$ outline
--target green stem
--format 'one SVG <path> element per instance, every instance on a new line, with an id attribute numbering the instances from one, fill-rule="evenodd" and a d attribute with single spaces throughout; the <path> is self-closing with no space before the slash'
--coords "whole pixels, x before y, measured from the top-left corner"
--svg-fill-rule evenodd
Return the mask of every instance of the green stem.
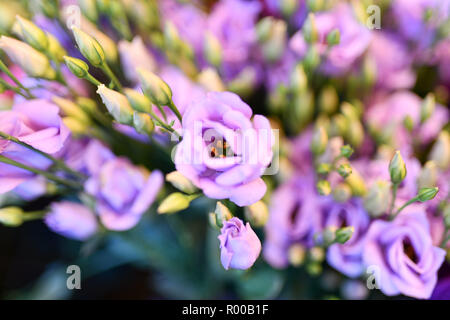
<path id="1" fill-rule="evenodd" d="M 107 63 L 105 63 L 99 67 L 101 67 L 101 68 L 108 76 L 112 81 L 114 84 L 119 90 L 120 91 L 122 91 L 122 86 L 118 79 L 115 75 L 110 68 Z"/>
<path id="2" fill-rule="evenodd" d="M 173 102 L 172 98 L 171 100 L 170 98 L 170 102 L 168 106 L 175 114 L 179 120 L 181 124 L 182 120 L 182 117 L 178 109 Z"/>
<path id="3" fill-rule="evenodd" d="M 20 89 L 20 88 L 12 86 L 4 80 L 2 79 L 0 79 L 0 84 L 4 86 L 7 90 L 11 90 L 27 99 L 28 99 L 32 98 L 29 96 L 24 94 Z"/>
<path id="4" fill-rule="evenodd" d="M 91 75 L 88 73 L 85 77 L 84 79 L 88 80 L 90 82 L 96 86 L 98 87 L 98 86 L 102 84 L 102 83 L 95 78 Z"/>
<path id="5" fill-rule="evenodd" d="M 20 145 L 45 157 L 55 163 L 57 167 L 58 167 L 64 170 L 68 173 L 80 179 L 85 179 L 85 176 L 69 167 L 62 161 L 38 149 L 37 149 L 30 145 L 21 141 L 15 137 L 12 136 L 0 131 L 0 137 Z"/>
<path id="6" fill-rule="evenodd" d="M 418 199 L 420 198 L 416 197 L 408 201 L 402 206 L 391 216 L 391 220 L 395 219 L 396 216 L 405 208 L 409 205 L 417 201 L 418 201 Z"/>
<path id="7" fill-rule="evenodd" d="M 22 84 L 12 73 L 9 69 L 3 62 L 4 61 L 0 60 L 0 70 L 1 70 L 6 74 L 22 89 L 27 93 L 30 98 L 35 98 L 28 89 L 24 86 Z"/>
<path id="8" fill-rule="evenodd" d="M 180 135 L 171 127 L 162 121 L 153 111 L 149 111 L 149 113 L 161 127 L 170 132 L 176 134 L 179 139 Z"/>
<path id="9" fill-rule="evenodd" d="M 36 220 L 41 219 L 47 214 L 47 210 L 41 210 L 39 211 L 25 212 L 23 216 L 23 220 L 26 221 Z"/>
<path id="10" fill-rule="evenodd" d="M 441 248 L 445 248 L 447 244 L 450 240 L 450 235 L 449 231 L 450 229 L 448 228 L 446 228 L 443 235 L 443 239 L 440 245 Z"/>
<path id="11" fill-rule="evenodd" d="M 0 162 L 14 166 L 31 172 L 37 174 L 41 175 L 50 180 L 55 182 L 77 190 L 82 188 L 82 187 L 79 183 L 69 180 L 64 179 L 57 176 L 48 172 L 35 168 L 28 166 L 8 158 L 0 155 Z"/>

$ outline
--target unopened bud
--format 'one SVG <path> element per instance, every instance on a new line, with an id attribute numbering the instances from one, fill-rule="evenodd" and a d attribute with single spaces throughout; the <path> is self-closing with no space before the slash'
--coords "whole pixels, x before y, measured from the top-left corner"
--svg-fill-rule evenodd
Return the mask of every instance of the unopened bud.
<path id="1" fill-rule="evenodd" d="M 197 199 L 197 195 L 188 195 L 181 193 L 177 192 L 171 194 L 161 202 L 161 203 L 157 209 L 158 214 L 170 214 L 181 211 L 188 208 L 192 200 Z"/>
<path id="2" fill-rule="evenodd" d="M 387 211 L 389 204 L 390 186 L 388 182 L 380 180 L 373 183 L 369 189 L 368 192 L 364 198 L 364 207 L 372 217 L 376 218 L 379 217 Z"/>
<path id="3" fill-rule="evenodd" d="M 346 184 L 342 184 L 344 183 L 337 185 L 333 190 L 332 194 L 335 201 L 343 203 L 348 201 L 351 198 L 352 194 L 351 188 Z"/>
<path id="4" fill-rule="evenodd" d="M 99 16 L 97 8 L 97 1 L 95 0 L 78 0 L 78 5 L 79 3 L 82 12 L 87 18 L 93 22 L 97 21 Z"/>
<path id="5" fill-rule="evenodd" d="M 88 127 L 76 117 L 68 117 L 70 116 L 62 118 L 62 120 L 64 124 L 71 132 L 75 137 L 85 135 L 88 131 Z"/>
<path id="6" fill-rule="evenodd" d="M 389 166 L 389 171 L 392 183 L 394 184 L 398 184 L 403 181 L 403 180 L 406 176 L 407 172 L 405 163 L 400 153 L 400 151 L 396 151 L 393 158 L 391 160 Z"/>
<path id="7" fill-rule="evenodd" d="M 306 55 L 303 61 L 303 64 L 306 70 L 310 72 L 316 69 L 317 67 L 320 63 L 321 59 L 318 51 L 316 47 L 314 46 L 310 46 L 307 51 Z"/>
<path id="8" fill-rule="evenodd" d="M 354 232 L 354 227 L 352 226 L 347 226 L 349 227 L 344 227 L 337 230 L 336 233 L 336 237 L 335 242 L 338 243 L 343 244 L 347 242 L 352 236 Z"/>
<path id="9" fill-rule="evenodd" d="M 316 126 L 315 130 L 314 131 L 311 144 L 311 148 L 312 152 L 316 155 L 320 155 L 324 153 L 326 149 L 328 142 L 328 136 L 326 131 L 324 127 L 322 126 Z"/>
<path id="10" fill-rule="evenodd" d="M 178 171 L 174 171 L 166 175 L 166 180 L 179 190 L 189 194 L 191 194 L 197 191 L 197 189 L 188 178 L 187 178 Z"/>
<path id="11" fill-rule="evenodd" d="M 333 114 L 337 109 L 339 101 L 339 98 L 336 89 L 332 86 L 326 86 L 321 92 L 319 98 L 319 105 L 320 111 L 325 113 L 328 114 Z"/>
<path id="12" fill-rule="evenodd" d="M 210 67 L 206 67 L 208 68 L 203 69 L 198 76 L 197 80 L 199 84 L 200 84 L 205 88 L 210 91 L 215 91 L 219 92 L 227 90 L 226 89 L 224 83 L 223 83 L 221 78 L 216 69 Z"/>
<path id="13" fill-rule="evenodd" d="M 440 169 L 445 170 L 450 167 L 450 135 L 447 131 L 443 131 L 439 134 L 438 138 L 432 148 L 429 159 L 434 161 Z"/>
<path id="14" fill-rule="evenodd" d="M 39 51 L 44 52 L 47 50 L 49 42 L 46 33 L 32 22 L 17 15 L 16 18 L 20 27 L 20 34 L 23 40 L 29 44 L 34 48 Z"/>
<path id="15" fill-rule="evenodd" d="M 320 163 L 317 168 L 316 170 L 318 174 L 327 174 L 331 172 L 331 165 L 328 163 Z"/>
<path id="16" fill-rule="evenodd" d="M 307 43 L 313 43 L 317 41 L 318 39 L 318 33 L 316 25 L 315 16 L 313 13 L 309 13 L 307 18 L 303 25 L 302 31 L 305 39 Z"/>
<path id="17" fill-rule="evenodd" d="M 322 262 L 325 258 L 325 252 L 323 248 L 316 246 L 314 247 L 312 247 L 309 252 L 310 259 L 315 262 Z"/>
<path id="18" fill-rule="evenodd" d="M 436 185 L 437 181 L 437 176 L 438 172 L 437 167 L 434 161 L 427 161 L 423 167 L 420 173 L 418 180 L 418 184 L 419 188 L 431 187 Z"/>
<path id="19" fill-rule="evenodd" d="M 76 118 L 83 123 L 87 124 L 91 123 L 89 118 L 83 110 L 78 105 L 71 101 L 72 100 L 62 98 L 57 96 L 52 96 L 52 100 L 63 112 L 65 116 Z"/>
<path id="20" fill-rule="evenodd" d="M 297 0 L 280 0 L 280 8 L 282 13 L 285 17 L 289 17 L 293 15 L 297 10 L 299 6 L 299 1 Z"/>
<path id="21" fill-rule="evenodd" d="M 409 115 L 407 115 L 403 120 L 403 124 L 406 129 L 411 133 L 414 128 L 414 123 L 412 117 Z"/>
<path id="22" fill-rule="evenodd" d="M 352 168 L 349 164 L 345 163 L 343 164 L 342 164 L 338 167 L 337 171 L 339 174 L 339 175 L 345 179 L 352 173 Z"/>
<path id="23" fill-rule="evenodd" d="M 296 65 L 291 74 L 290 81 L 291 88 L 293 92 L 298 94 L 306 91 L 308 84 L 308 82 L 307 77 L 302 64 L 300 63 Z"/>
<path id="24" fill-rule="evenodd" d="M 307 5 L 308 9 L 312 12 L 322 11 L 324 8 L 324 0 L 307 0 Z"/>
<path id="25" fill-rule="evenodd" d="M 319 181 L 318 181 L 316 186 L 317 188 L 317 190 L 320 195 L 327 196 L 331 193 L 331 188 L 330 183 L 326 180 L 321 180 Z"/>
<path id="26" fill-rule="evenodd" d="M 88 74 L 89 68 L 87 64 L 84 61 L 77 58 L 66 56 L 64 56 L 64 60 L 66 65 L 73 74 L 79 78 L 85 78 Z"/>
<path id="27" fill-rule="evenodd" d="M 0 208 L 0 223 L 6 226 L 11 227 L 15 227 L 20 226 L 23 222 L 23 210 L 17 207 L 3 207 L 5 208 Z"/>
<path id="28" fill-rule="evenodd" d="M 204 53 L 207 60 L 210 64 L 216 67 L 220 66 L 222 62 L 222 49 L 221 45 L 219 41 L 212 33 L 208 32 L 207 31 L 205 38 Z"/>
<path id="29" fill-rule="evenodd" d="M 433 188 L 423 188 L 419 190 L 418 195 L 418 201 L 423 202 L 427 202 L 425 201 L 431 200 L 435 197 L 439 190 L 439 188 L 435 187 Z"/>
<path id="30" fill-rule="evenodd" d="M 126 97 L 122 94 L 118 92 L 108 88 L 103 84 L 98 86 L 97 94 L 98 93 L 108 110 L 115 120 L 122 124 L 133 125 L 133 110 L 131 106 Z"/>
<path id="31" fill-rule="evenodd" d="M 147 113 L 151 111 L 152 105 L 151 101 L 144 95 L 141 93 L 133 89 L 127 88 L 124 89 L 124 94 L 125 94 L 133 109 L 140 112 Z"/>
<path id="32" fill-rule="evenodd" d="M 49 44 L 48 45 L 47 51 L 50 55 L 52 58 L 56 59 L 57 62 L 63 62 L 64 60 L 64 56 L 68 55 L 67 54 L 67 51 L 63 48 L 59 41 L 52 34 L 47 32 L 47 36 Z"/>
<path id="33" fill-rule="evenodd" d="M 80 51 L 85 58 L 94 66 L 99 67 L 105 63 L 105 53 L 101 45 L 96 39 L 80 29 L 74 26 L 72 29 L 77 44 Z"/>
<path id="34" fill-rule="evenodd" d="M 420 114 L 420 119 L 421 123 L 423 123 L 430 118 L 433 113 L 435 109 L 436 102 L 435 101 L 435 97 L 433 93 L 428 93 L 421 105 Z"/>
<path id="35" fill-rule="evenodd" d="M 352 147 L 349 145 L 345 145 L 341 147 L 340 151 L 340 155 L 343 157 L 348 158 L 346 159 L 350 158 L 354 151 Z"/>
<path id="36" fill-rule="evenodd" d="M 443 211 L 444 223 L 446 228 L 449 229 L 450 229 L 450 203 L 448 203 L 444 206 Z"/>
<path id="37" fill-rule="evenodd" d="M 253 204 L 246 207 L 245 208 L 245 215 L 246 219 L 250 222 L 252 226 L 257 227 L 261 227 L 265 225 L 268 219 L 269 215 L 269 211 L 267 206 L 264 202 L 260 200 Z"/>
<path id="38" fill-rule="evenodd" d="M 353 169 L 351 174 L 347 177 L 346 182 L 350 187 L 352 191 L 352 195 L 355 196 L 363 196 L 367 193 L 367 189 L 364 181 L 360 174 L 354 169 Z"/>
<path id="39" fill-rule="evenodd" d="M 340 42 L 340 33 L 339 29 L 334 29 L 328 33 L 326 38 L 327 42 L 328 45 L 331 46 L 338 45 Z"/>
<path id="40" fill-rule="evenodd" d="M 358 148 L 362 143 L 364 139 L 364 129 L 360 120 L 359 119 L 355 119 L 353 120 L 349 120 L 348 123 L 347 133 L 346 137 L 350 144 L 355 147 Z"/>
<path id="41" fill-rule="evenodd" d="M 223 204 L 219 201 L 216 203 L 216 207 L 215 212 L 217 224 L 219 227 L 220 229 L 223 225 L 223 222 L 228 220 L 232 218 L 233 216 L 229 209 Z"/>
<path id="42" fill-rule="evenodd" d="M 144 92 L 150 99 L 154 103 L 158 105 L 163 106 L 169 105 L 172 98 L 172 92 L 170 88 L 167 83 L 163 81 L 160 77 L 149 71 L 139 68 L 137 70 L 141 85 Z"/>
<path id="43" fill-rule="evenodd" d="M 133 116 L 133 125 L 137 132 L 141 134 L 145 134 L 150 135 L 154 130 L 154 124 L 149 114 L 134 111 Z"/>
<path id="44" fill-rule="evenodd" d="M 306 250 L 304 246 L 300 244 L 294 244 L 289 247 L 288 252 L 288 260 L 291 265 L 295 267 L 301 266 L 304 263 L 306 254 Z"/>

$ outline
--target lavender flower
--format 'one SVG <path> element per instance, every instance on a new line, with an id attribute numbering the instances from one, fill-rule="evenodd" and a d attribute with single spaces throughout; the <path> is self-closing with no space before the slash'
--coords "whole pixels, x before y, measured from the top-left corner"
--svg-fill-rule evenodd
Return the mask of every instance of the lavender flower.
<path id="1" fill-rule="evenodd" d="M 246 225 L 238 218 L 234 217 L 229 220 L 224 222 L 224 225 L 221 230 L 221 233 L 218 238 L 220 242 L 221 256 L 221 261 L 223 266 L 227 271 L 229 268 L 238 269 L 242 269 L 244 270 L 249 268 L 254 264 L 260 253 L 261 249 L 261 243 L 257 236 L 248 223 Z"/>

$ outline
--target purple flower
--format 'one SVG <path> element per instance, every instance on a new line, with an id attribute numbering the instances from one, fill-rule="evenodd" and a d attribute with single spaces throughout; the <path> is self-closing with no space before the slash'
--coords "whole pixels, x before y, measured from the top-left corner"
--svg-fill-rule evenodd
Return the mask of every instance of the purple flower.
<path id="1" fill-rule="evenodd" d="M 14 105 L 12 111 L 0 111 L 0 131 L 15 137 L 39 150 L 51 154 L 55 154 L 61 150 L 69 137 L 70 132 L 63 123 L 59 113 L 59 107 L 44 100 L 36 99 Z M 0 139 L 0 154 L 17 162 L 43 170 L 46 170 L 51 164 L 50 160 L 22 146 L 4 139 Z M 9 165 L 1 163 L 0 166 L 0 193 L 8 192 L 27 180 L 36 176 L 25 170 Z"/>
<path id="2" fill-rule="evenodd" d="M 100 159 L 98 154 L 92 154 L 91 170 L 94 169 L 93 175 L 86 181 L 85 186 L 86 191 L 96 197 L 97 203 L 96 209 L 101 221 L 108 229 L 115 230 L 126 230 L 131 228 L 137 224 L 144 212 L 148 209 L 155 199 L 159 191 L 163 184 L 164 179 L 162 173 L 156 170 L 149 174 L 145 169 L 134 166 L 125 158 L 112 158 L 99 165 L 97 168 L 93 167 L 94 163 Z"/>
<path id="3" fill-rule="evenodd" d="M 306 1 L 302 0 L 297 1 L 299 4 L 296 12 L 292 14 L 291 18 L 290 19 L 290 23 L 294 26 L 298 28 L 302 26 L 303 23 L 306 18 L 308 11 L 307 4 L 306 6 Z M 264 2 L 270 14 L 275 16 L 280 17 L 282 16 L 281 5 L 281 1 L 279 0 L 264 0 Z"/>
<path id="4" fill-rule="evenodd" d="M 311 246 L 313 243 L 313 238 L 314 234 L 322 229 L 322 216 L 320 212 L 320 203 L 319 198 L 315 190 L 314 178 L 310 171 L 308 174 L 296 176 L 289 181 L 283 184 L 273 193 L 269 211 L 269 219 L 266 225 L 265 230 L 264 256 L 268 263 L 275 267 L 280 268 L 288 267 L 288 250 L 291 245 L 295 243 L 300 243 L 306 246 Z"/>
<path id="5" fill-rule="evenodd" d="M 360 200 L 356 199 L 345 203 L 338 203 L 332 200 L 324 204 L 322 210 L 325 217 L 324 224 L 325 228 L 340 228 L 346 226 L 350 226 L 354 228 L 353 236 L 345 244 L 334 244 L 330 246 L 327 252 L 327 260 L 329 264 L 337 270 L 346 275 L 353 278 L 358 277 L 363 271 L 363 266 L 362 255 L 365 237 L 370 221 L 370 219 Z"/>
<path id="6" fill-rule="evenodd" d="M 448 86 L 450 86 L 450 39 L 446 39 L 438 43 L 434 51 L 434 59 L 438 65 L 438 69 L 439 71 L 440 77 L 444 83 Z"/>
<path id="7" fill-rule="evenodd" d="M 210 198 L 219 199 L 224 199 L 228 198 L 239 206 L 245 206 L 254 203 L 262 198 L 266 191 L 266 186 L 261 176 L 272 160 L 272 147 L 274 142 L 269 121 L 261 115 L 255 115 L 251 122 L 252 112 L 251 108 L 236 95 L 229 92 L 210 92 L 203 97 L 193 102 L 183 116 L 183 140 L 178 144 L 175 156 L 175 163 L 178 171 L 188 178 Z"/>
<path id="8" fill-rule="evenodd" d="M 328 75 L 339 75 L 351 69 L 354 65 L 358 58 L 362 56 L 364 52 L 370 44 L 371 34 L 368 28 L 358 21 L 354 15 L 352 8 L 346 4 L 339 4 L 332 10 L 317 13 L 315 17 L 317 30 L 319 38 L 318 43 L 314 44 L 319 54 L 323 55 L 327 52 L 325 61 L 321 64 L 321 71 Z M 304 38 L 301 29 L 291 38 L 290 47 L 296 54 L 302 58 L 305 56 L 308 45 Z M 330 48 L 326 41 L 327 35 L 334 29 L 340 30 L 340 43 Z"/>
<path id="9" fill-rule="evenodd" d="M 82 241 L 87 239 L 93 235 L 98 230 L 98 224 L 94 213 L 89 210 L 88 208 L 81 204 L 67 201 L 56 203 L 51 204 L 51 211 L 45 217 L 45 222 L 49 228 L 53 231 L 66 237 Z"/>
<path id="10" fill-rule="evenodd" d="M 448 277 L 438 282 L 434 291 L 430 299 L 433 300 L 450 300 L 450 277 Z"/>
<path id="11" fill-rule="evenodd" d="M 221 233 L 218 237 L 220 242 L 221 256 L 221 261 L 223 266 L 227 271 L 229 268 L 246 270 L 254 264 L 260 253 L 261 249 L 261 243 L 259 239 L 248 223 L 244 225 L 243 221 L 238 218 L 234 217 L 229 220 L 224 222 L 224 225 L 221 230 Z"/>
<path id="12" fill-rule="evenodd" d="M 411 205 L 391 222 L 378 220 L 372 223 L 367 234 L 363 255 L 363 259 L 366 265 L 375 267 L 376 283 L 384 294 L 390 296 L 400 294 L 425 299 L 430 297 L 437 282 L 437 273 L 445 258 L 446 253 L 443 249 L 433 246 L 428 221 L 421 206 Z"/>

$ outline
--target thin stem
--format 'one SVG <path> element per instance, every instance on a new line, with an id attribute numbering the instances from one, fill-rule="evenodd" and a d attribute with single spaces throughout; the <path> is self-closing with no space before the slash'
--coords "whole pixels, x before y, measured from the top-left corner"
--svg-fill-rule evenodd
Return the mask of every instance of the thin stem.
<path id="1" fill-rule="evenodd" d="M 391 205 L 389 211 L 389 216 L 393 215 L 392 214 L 393 209 L 394 209 L 396 197 L 397 194 L 398 184 L 394 184 L 392 188 L 392 200 Z"/>
<path id="2" fill-rule="evenodd" d="M 104 63 L 101 67 L 101 68 L 108 76 L 112 81 L 114 84 L 119 90 L 120 91 L 122 91 L 122 86 L 118 79 L 115 75 L 110 68 L 107 63 Z"/>
<path id="3" fill-rule="evenodd" d="M 180 136 L 173 128 L 162 121 L 154 112 L 150 110 L 149 113 L 155 120 L 160 126 L 171 133 L 172 133 L 176 134 L 179 139 Z"/>
<path id="4" fill-rule="evenodd" d="M 35 98 L 28 89 L 24 86 L 22 84 L 12 73 L 9 69 L 3 62 L 4 61 L 0 60 L 0 69 L 10 77 L 17 85 L 27 93 L 30 98 Z"/>
<path id="5" fill-rule="evenodd" d="M 415 197 L 408 201 L 402 206 L 391 216 L 391 220 L 395 219 L 395 218 L 404 208 L 413 203 L 417 201 L 418 201 L 418 197 Z"/>
<path id="6" fill-rule="evenodd" d="M 74 181 L 64 179 L 57 176 L 48 172 L 32 167 L 23 164 L 8 158 L 0 155 L 0 162 L 14 166 L 31 172 L 37 174 L 41 175 L 50 180 L 74 189 L 81 189 L 81 185 L 78 183 Z"/>
<path id="7" fill-rule="evenodd" d="M 20 145 L 41 155 L 45 157 L 55 163 L 57 167 L 58 167 L 66 171 L 72 175 L 80 179 L 85 179 L 85 176 L 69 167 L 62 161 L 38 149 L 37 149 L 30 145 L 21 141 L 15 137 L 12 136 L 0 131 L 0 137 Z"/>
<path id="8" fill-rule="evenodd" d="M 172 98 L 171 100 L 170 98 L 169 108 L 174 112 L 178 119 L 179 119 L 180 123 L 182 122 L 182 117 L 178 109 L 173 102 Z"/>
<path id="9" fill-rule="evenodd" d="M 45 210 L 41 210 L 39 211 L 25 212 L 23 216 L 23 219 L 24 221 L 28 221 L 40 219 L 44 217 L 47 213 L 49 211 Z"/>
<path id="10" fill-rule="evenodd" d="M 7 90 L 11 90 L 27 99 L 29 99 L 32 97 L 28 97 L 30 96 L 24 94 L 20 89 L 20 88 L 12 86 L 4 80 L 2 79 L 0 79 L 0 84 L 4 86 Z"/>
<path id="11" fill-rule="evenodd" d="M 444 233 L 443 235 L 443 239 L 440 245 L 441 248 L 445 248 L 447 244 L 450 240 L 450 235 L 449 231 L 450 229 L 448 228 L 446 228 Z"/>
<path id="12" fill-rule="evenodd" d="M 102 83 L 95 78 L 91 75 L 88 73 L 85 77 L 85 79 L 92 83 L 93 84 L 98 87 L 98 86 L 102 84 Z"/>

